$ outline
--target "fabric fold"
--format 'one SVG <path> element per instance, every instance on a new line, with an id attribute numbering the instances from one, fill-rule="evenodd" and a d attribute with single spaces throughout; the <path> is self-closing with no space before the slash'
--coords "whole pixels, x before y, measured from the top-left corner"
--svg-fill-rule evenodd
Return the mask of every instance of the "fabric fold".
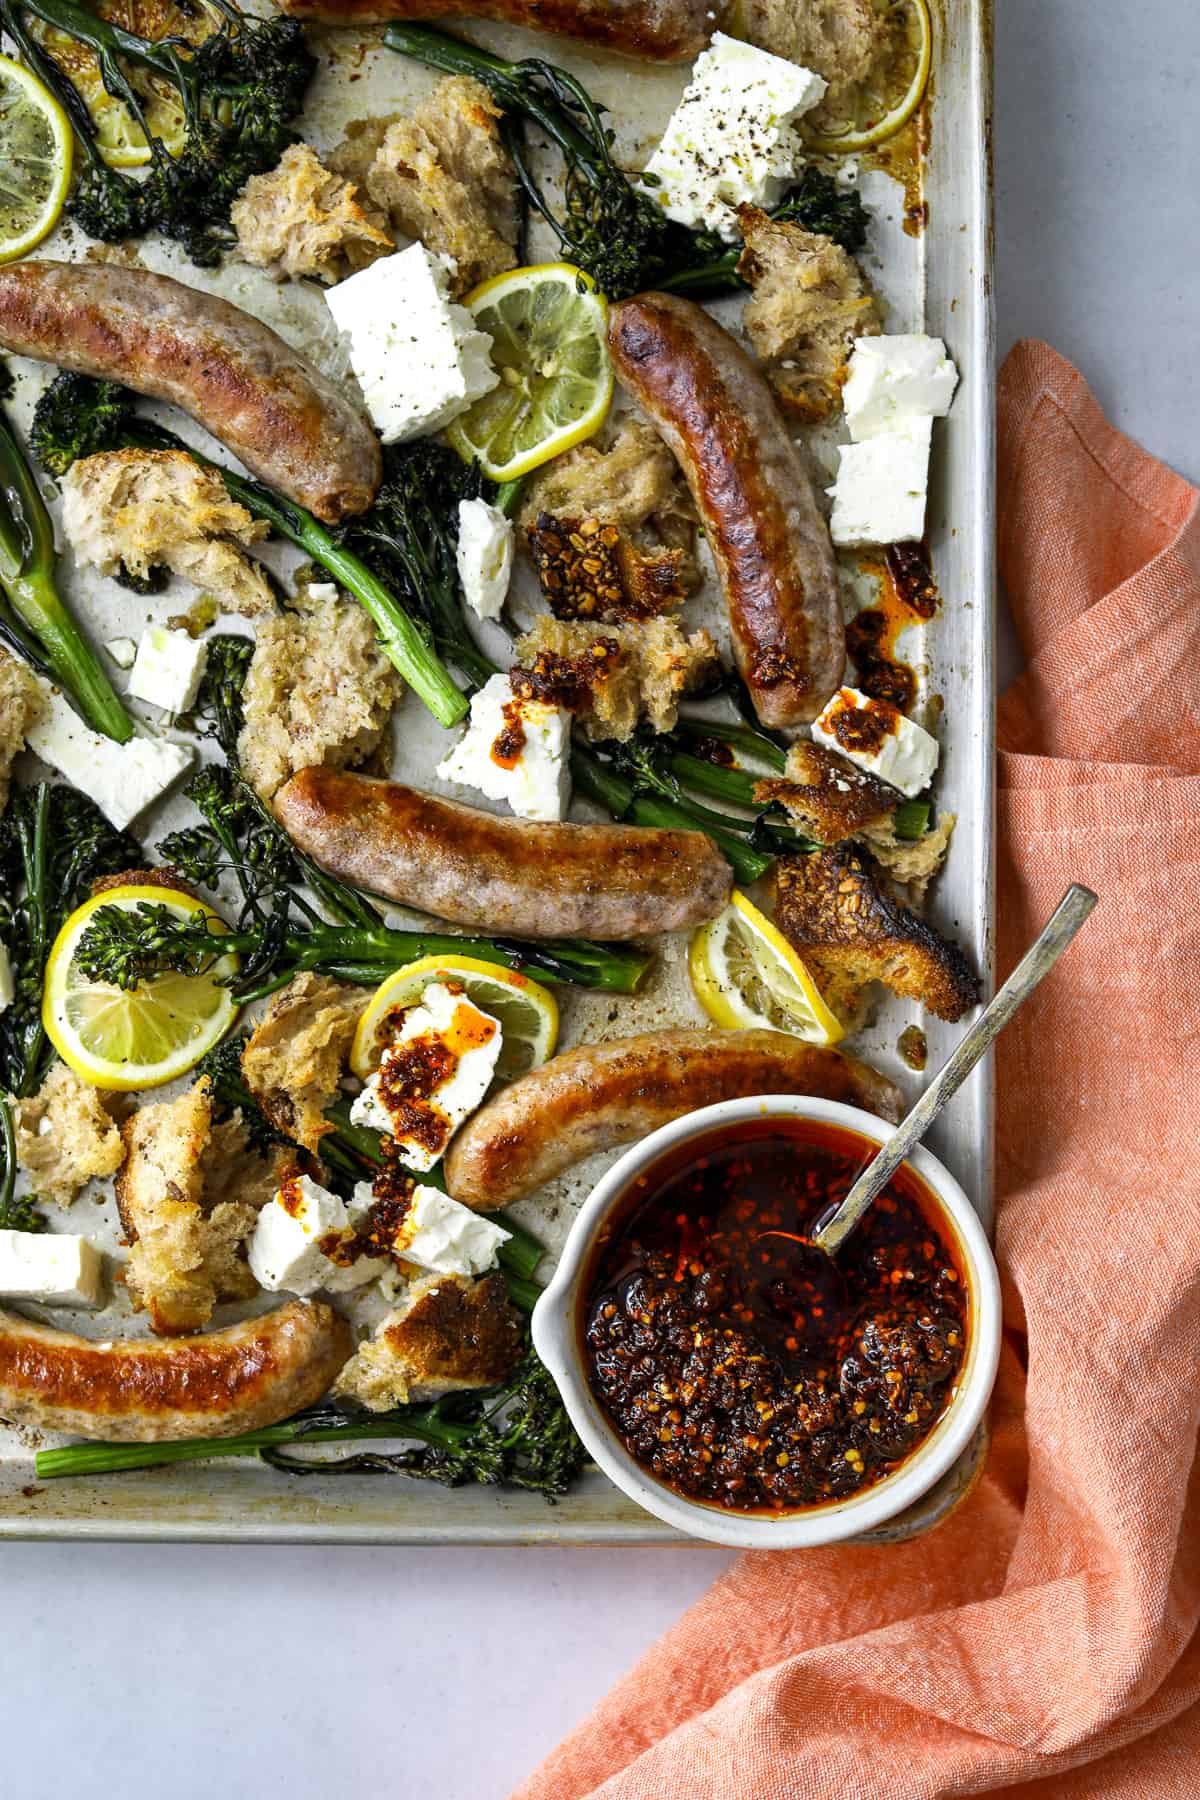
<path id="1" fill-rule="evenodd" d="M 1005 974 L 1072 879 L 1095 888 L 1102 903 L 1070 955 L 1000 1041 L 997 1057 L 997 1252 L 1004 1284 L 1006 1334 L 986 1473 L 941 1528 L 906 1545 L 743 1556 L 517 1792 L 527 1800 L 931 1800 L 1001 1791 L 1034 1800 L 1167 1800 L 1200 1792 L 1200 1469 L 1200 1196 L 1189 1166 L 1200 1102 L 1194 1046 L 1200 1034 L 1200 514 L 1196 491 L 1108 424 L 1079 374 L 1045 345 L 1022 343 L 1008 357 L 999 382 L 1000 564 L 1028 664 L 999 706 L 997 953 Z"/>

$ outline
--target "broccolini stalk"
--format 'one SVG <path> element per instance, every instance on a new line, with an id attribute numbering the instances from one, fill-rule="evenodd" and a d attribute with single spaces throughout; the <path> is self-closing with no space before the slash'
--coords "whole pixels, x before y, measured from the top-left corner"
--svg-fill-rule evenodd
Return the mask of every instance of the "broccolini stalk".
<path id="1" fill-rule="evenodd" d="M 8 421 L 0 409 L 0 599 L 0 636 L 64 690 L 91 728 L 122 744 L 132 738 L 134 725 L 54 584 L 56 561 L 53 528 L 38 486 Z"/>

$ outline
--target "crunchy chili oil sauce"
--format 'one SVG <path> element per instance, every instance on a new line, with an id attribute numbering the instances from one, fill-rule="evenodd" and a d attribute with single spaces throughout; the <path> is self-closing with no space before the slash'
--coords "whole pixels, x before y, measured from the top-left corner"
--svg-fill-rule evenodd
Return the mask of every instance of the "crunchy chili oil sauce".
<path id="1" fill-rule="evenodd" d="M 936 1199 L 914 1171 L 899 1171 L 833 1265 L 801 1240 L 845 1193 L 876 1147 L 853 1131 L 805 1120 L 763 1119 L 717 1130 L 670 1153 L 637 1178 L 612 1214 L 584 1272 L 583 1357 L 593 1391 L 630 1454 L 666 1485 L 689 1498 L 743 1512 L 795 1511 L 845 1497 L 891 1474 L 928 1436 L 953 1396 L 968 1346 L 970 1304 L 960 1249 Z"/>

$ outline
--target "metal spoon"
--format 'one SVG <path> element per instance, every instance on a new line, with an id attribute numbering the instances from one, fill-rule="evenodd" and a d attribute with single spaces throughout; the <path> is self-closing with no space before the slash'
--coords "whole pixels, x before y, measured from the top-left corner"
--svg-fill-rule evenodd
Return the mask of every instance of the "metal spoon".
<path id="1" fill-rule="evenodd" d="M 981 1014 L 892 1136 L 854 1183 L 841 1203 L 812 1229 L 809 1243 L 833 1258 L 866 1211 L 1008 1023 L 1057 962 L 1096 906 L 1098 895 L 1078 884 L 1072 884 L 1027 953 Z"/>

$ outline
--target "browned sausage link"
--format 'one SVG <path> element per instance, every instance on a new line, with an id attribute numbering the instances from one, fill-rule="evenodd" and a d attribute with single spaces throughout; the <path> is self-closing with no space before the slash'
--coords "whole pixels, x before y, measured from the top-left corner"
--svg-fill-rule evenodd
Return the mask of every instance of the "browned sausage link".
<path id="1" fill-rule="evenodd" d="M 537 823 L 497 816 L 403 786 L 316 766 L 296 774 L 274 797 L 276 815 L 295 842 L 325 870 L 382 896 L 469 928 L 533 938 L 586 936 L 614 941 L 691 927 L 715 917 L 729 899 L 731 870 L 708 838 L 697 832 L 600 825 Z"/>
<path id="2" fill-rule="evenodd" d="M 328 523 L 365 510 L 382 478 L 379 445 L 367 418 L 339 389 L 265 324 L 230 303 L 159 274 L 107 264 L 66 264 L 32 261 L 0 269 L 0 348 L 91 376 L 116 380 L 142 393 L 175 404 L 226 445 L 257 476 Z"/>
<path id="3" fill-rule="evenodd" d="M 494 19 L 558 35 L 580 39 L 596 47 L 651 60 L 669 62 L 692 59 L 706 46 L 711 27 L 709 0 L 278 0 L 282 11 L 298 18 L 347 25 L 393 21 L 428 21 L 445 17 Z"/>
<path id="4" fill-rule="evenodd" d="M 227 1437 L 274 1423 L 315 1402 L 328 1388 L 353 1351 L 353 1337 L 347 1322 L 327 1305 L 296 1300 L 272 1312 L 211 1333 L 168 1341 L 93 1342 L 0 1309 L 0 1417 L 18 1424 L 127 1443 Z"/>
<path id="5" fill-rule="evenodd" d="M 830 535 L 797 447 L 790 438 L 765 380 L 733 339 L 693 301 L 650 292 L 616 306 L 610 314 L 609 342 L 618 378 L 666 438 L 682 466 L 703 521 L 728 608 L 735 655 L 761 721 L 772 729 L 790 727 L 813 720 L 840 683 L 846 657 L 836 565 Z"/>
<path id="6" fill-rule="evenodd" d="M 587 1156 L 636 1141 L 672 1119 L 718 1101 L 770 1093 L 809 1094 L 854 1105 L 896 1122 L 902 1113 L 902 1096 L 890 1081 L 857 1059 L 769 1030 L 721 1032 L 699 1028 L 680 1028 L 583 1046 L 559 1056 L 509 1086 L 470 1120 L 452 1143 L 444 1167 L 452 1197 L 479 1211 L 497 1210 L 530 1193 Z"/>

